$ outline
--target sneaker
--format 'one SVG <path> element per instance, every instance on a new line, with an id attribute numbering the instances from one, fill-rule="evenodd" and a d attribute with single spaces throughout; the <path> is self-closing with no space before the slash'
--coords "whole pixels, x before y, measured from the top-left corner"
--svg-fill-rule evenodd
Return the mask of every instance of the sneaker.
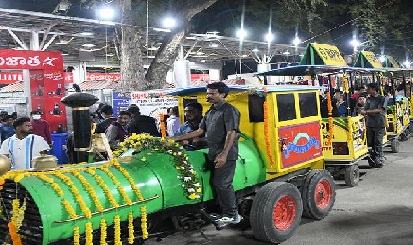
<path id="1" fill-rule="evenodd" d="M 209 215 L 212 220 L 217 220 L 221 218 L 223 216 L 221 214 L 215 213 L 210 213 Z"/>
<path id="2" fill-rule="evenodd" d="M 237 214 L 236 215 L 231 217 L 227 215 L 223 215 L 222 217 L 216 220 L 218 229 L 219 228 L 222 228 L 229 225 L 236 224 L 240 223 L 242 221 L 243 217 L 241 215 Z"/>

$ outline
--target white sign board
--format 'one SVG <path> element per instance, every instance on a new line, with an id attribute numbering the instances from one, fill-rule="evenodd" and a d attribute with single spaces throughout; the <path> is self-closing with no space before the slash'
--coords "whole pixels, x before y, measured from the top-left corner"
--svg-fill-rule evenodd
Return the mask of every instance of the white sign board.
<path id="1" fill-rule="evenodd" d="M 167 115 L 167 109 L 171 107 L 178 106 L 178 99 L 170 96 L 166 96 L 164 91 L 147 91 L 145 92 L 131 92 L 131 104 L 136 104 L 140 109 L 141 114 L 150 116 L 159 119 L 159 115 L 162 114 Z"/>

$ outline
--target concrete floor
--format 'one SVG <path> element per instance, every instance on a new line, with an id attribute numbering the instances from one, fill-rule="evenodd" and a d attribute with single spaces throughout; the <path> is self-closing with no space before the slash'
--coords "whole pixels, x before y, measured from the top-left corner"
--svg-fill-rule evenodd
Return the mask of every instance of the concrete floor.
<path id="1" fill-rule="evenodd" d="M 413 245 L 413 138 L 408 141 L 401 142 L 399 153 L 391 153 L 389 149 L 385 149 L 387 158 L 386 165 L 380 169 L 369 169 L 367 161 L 361 161 L 360 166 L 362 175 L 358 186 L 352 188 L 345 185 L 343 180 L 336 180 L 337 190 L 336 201 L 332 211 L 324 220 L 318 221 L 303 219 L 300 225 L 291 238 L 283 243 L 283 245 Z M 255 239 L 251 229 L 243 230 L 239 228 L 229 228 L 217 232 L 213 226 L 202 227 L 205 237 L 198 231 L 186 232 L 179 232 L 160 241 L 150 240 L 145 244 L 154 245 L 178 245 L 201 244 L 228 245 L 259 245 L 268 244 Z"/>

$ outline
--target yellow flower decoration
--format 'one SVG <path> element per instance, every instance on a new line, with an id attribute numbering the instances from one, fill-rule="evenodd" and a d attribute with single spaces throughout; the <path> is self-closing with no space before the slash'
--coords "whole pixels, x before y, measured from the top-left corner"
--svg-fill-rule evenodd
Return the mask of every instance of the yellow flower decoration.
<path id="1" fill-rule="evenodd" d="M 92 224 L 91 222 L 87 222 L 86 225 L 85 233 L 86 235 L 86 245 L 92 245 L 93 243 L 93 229 Z"/>
<path id="2" fill-rule="evenodd" d="M 105 219 L 102 217 L 100 220 L 100 229 L 101 233 L 100 240 L 100 245 L 107 245 L 106 239 L 107 237 L 107 227 Z"/>
<path id="3" fill-rule="evenodd" d="M 76 225 L 73 229 L 74 232 L 73 237 L 73 241 L 74 245 L 80 245 L 80 233 L 78 225 L 77 227 Z"/>
<path id="4" fill-rule="evenodd" d="M 121 238 L 120 220 L 120 217 L 117 213 L 114 218 L 114 244 L 117 245 L 122 245 Z"/>
<path id="5" fill-rule="evenodd" d="M 135 237 L 134 236 L 133 216 L 133 213 L 131 212 L 129 212 L 128 217 L 128 229 L 129 233 L 128 242 L 129 244 L 133 244 L 134 242 Z"/>

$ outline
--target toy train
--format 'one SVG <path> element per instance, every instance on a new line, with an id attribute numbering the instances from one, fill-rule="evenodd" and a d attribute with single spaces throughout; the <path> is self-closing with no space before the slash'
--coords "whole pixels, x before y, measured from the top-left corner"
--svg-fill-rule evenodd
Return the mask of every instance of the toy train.
<path id="1" fill-rule="evenodd" d="M 120 244 L 124 243 L 135 244 L 143 243 L 146 238 L 166 235 L 157 228 L 166 220 L 173 220 L 173 224 L 185 227 L 196 226 L 208 219 L 207 210 L 215 206 L 213 189 L 210 184 L 210 171 L 205 168 L 207 149 L 185 151 L 179 144 L 160 138 L 155 138 L 145 135 L 132 135 L 123 145 L 121 157 L 111 161 L 67 166 L 50 170 L 36 171 L 10 171 L 1 177 L 4 181 L 0 193 L 2 206 L 0 228 L 4 235 L 0 237 L 0 243 L 45 244 L 88 244 L 97 243 Z M 324 168 L 320 122 L 318 89 L 311 87 L 284 86 L 256 89 L 232 86 L 227 101 L 237 107 L 242 115 L 240 127 L 242 134 L 239 141 L 239 154 L 234 181 L 240 212 L 251 226 L 257 238 L 270 243 L 277 243 L 287 240 L 299 225 L 302 215 L 317 220 L 323 219 L 332 209 L 335 199 L 335 185 L 331 176 Z M 173 95 L 178 97 L 181 111 L 188 99 L 198 101 L 206 106 L 205 97 L 205 88 L 192 88 L 175 91 Z"/>

